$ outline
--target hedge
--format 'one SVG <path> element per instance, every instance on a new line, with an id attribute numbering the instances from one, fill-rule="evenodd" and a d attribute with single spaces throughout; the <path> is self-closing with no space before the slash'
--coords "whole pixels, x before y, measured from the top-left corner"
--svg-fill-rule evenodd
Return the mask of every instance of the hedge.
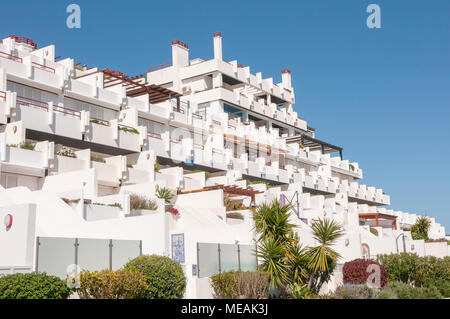
<path id="1" fill-rule="evenodd" d="M 66 282 L 54 276 L 50 276 L 44 273 L 31 273 L 27 274 L 17 274 L 0 276 L 0 299 L 67 299 L 73 290 L 67 286 Z"/>
<path id="2" fill-rule="evenodd" d="M 269 273 L 257 271 L 251 272 L 230 271 L 217 274 L 211 277 L 211 284 L 213 288 L 215 298 L 220 299 L 262 299 L 266 298 L 268 291 Z"/>
<path id="3" fill-rule="evenodd" d="M 81 299 L 139 299 L 144 297 L 148 289 L 145 276 L 139 272 L 134 272 L 127 270 L 118 270 L 116 271 L 104 270 L 100 272 L 94 271 L 96 272 L 83 271 L 80 275 L 80 288 L 77 289 L 78 294 Z"/>
<path id="4" fill-rule="evenodd" d="M 379 255 L 378 260 L 385 268 L 389 275 L 389 281 L 398 281 L 416 286 L 417 287 L 436 287 L 445 298 L 450 297 L 450 257 L 438 258 L 430 256 L 426 257 L 419 257 L 417 254 L 405 253 L 399 254 Z"/>
<path id="5" fill-rule="evenodd" d="M 388 274 L 383 266 L 376 262 L 372 260 L 357 259 L 345 263 L 343 267 L 343 280 L 344 284 L 364 284 L 368 283 L 369 276 L 372 276 L 378 272 L 368 269 L 370 265 L 374 265 L 380 268 L 379 274 L 380 276 L 380 287 L 384 287 L 387 282 Z M 371 283 L 376 285 L 376 278 L 375 275 Z"/>
<path id="6" fill-rule="evenodd" d="M 154 299 L 179 299 L 183 297 L 186 286 L 186 279 L 181 266 L 178 262 L 174 261 L 168 257 L 155 255 L 145 255 L 143 256 L 137 257 L 129 261 L 124 268 L 131 271 L 137 271 L 141 273 L 145 276 L 148 288 L 143 298 Z"/>
<path id="7" fill-rule="evenodd" d="M 423 287 L 415 287 L 409 284 L 396 281 L 392 281 L 387 284 L 385 288 L 381 289 L 377 289 L 371 288 L 366 285 L 352 285 L 348 284 L 343 286 L 338 287 L 335 291 L 324 296 L 327 299 L 438 299 L 442 297 L 437 288 L 433 287 L 429 288 Z"/>

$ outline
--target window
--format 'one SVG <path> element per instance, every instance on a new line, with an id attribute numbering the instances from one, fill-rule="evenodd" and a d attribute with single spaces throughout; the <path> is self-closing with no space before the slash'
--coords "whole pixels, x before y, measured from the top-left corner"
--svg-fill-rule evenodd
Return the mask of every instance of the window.
<path id="1" fill-rule="evenodd" d="M 16 92 L 18 96 L 24 97 L 30 99 L 46 102 L 53 102 L 57 101 L 57 98 L 56 94 L 54 94 L 37 89 L 27 86 L 19 84 L 14 82 L 8 81 L 7 84 L 7 90 L 12 92 Z"/>
<path id="2" fill-rule="evenodd" d="M 116 111 L 92 104 L 69 98 L 65 98 L 65 107 L 73 109 L 80 111 L 82 110 L 90 112 L 90 117 L 109 121 L 114 119 L 118 117 L 118 112 Z"/>

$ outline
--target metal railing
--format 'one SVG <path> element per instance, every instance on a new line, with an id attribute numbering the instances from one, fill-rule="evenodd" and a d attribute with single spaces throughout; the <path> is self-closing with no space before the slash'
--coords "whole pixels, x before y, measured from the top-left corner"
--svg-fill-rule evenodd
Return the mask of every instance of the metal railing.
<path id="1" fill-rule="evenodd" d="M 48 110 L 48 103 L 41 101 L 25 97 L 21 96 L 17 96 L 16 100 L 17 104 L 27 106 L 33 106 L 41 108 L 46 110 L 47 112 Z"/>
<path id="2" fill-rule="evenodd" d="M 36 50 L 37 46 L 37 44 L 32 40 L 28 38 L 21 36 L 10 35 L 9 37 L 14 39 L 17 43 L 25 43 L 25 44 L 33 46 Z"/>
<path id="3" fill-rule="evenodd" d="M 60 113 L 73 116 L 78 118 L 81 119 L 81 112 L 77 110 L 72 109 L 57 105 L 54 105 L 53 110 Z"/>
<path id="4" fill-rule="evenodd" d="M 56 73 L 55 69 L 38 63 L 34 62 L 32 62 L 33 67 L 39 68 L 40 69 L 54 74 Z"/>
<path id="5" fill-rule="evenodd" d="M 152 138 L 162 139 L 162 138 L 161 134 L 158 133 L 148 132 L 147 135 Z"/>
<path id="6" fill-rule="evenodd" d="M 6 102 L 6 92 L 4 91 L 0 91 L 0 100 L 2 100 Z"/>
<path id="7" fill-rule="evenodd" d="M 152 72 L 166 68 L 170 67 L 172 66 L 172 62 L 166 62 L 166 63 L 148 68 L 148 71 L 149 73 Z"/>
<path id="8" fill-rule="evenodd" d="M 16 62 L 21 63 L 23 62 L 23 59 L 19 57 L 6 53 L 2 51 L 0 51 L 0 57 L 3 58 L 11 60 Z"/>

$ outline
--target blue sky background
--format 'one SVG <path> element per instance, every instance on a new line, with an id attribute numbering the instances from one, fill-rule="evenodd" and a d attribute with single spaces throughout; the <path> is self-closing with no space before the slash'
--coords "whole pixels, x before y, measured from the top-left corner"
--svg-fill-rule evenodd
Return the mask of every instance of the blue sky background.
<path id="1" fill-rule="evenodd" d="M 149 67 L 171 61 L 171 40 L 178 39 L 190 45 L 190 57 L 212 58 L 213 52 L 212 33 L 221 30 L 223 38 L 224 59 L 250 65 L 252 74 L 261 71 L 264 77 L 273 77 L 276 82 L 281 81 L 281 69 L 288 68 L 292 71 L 293 85 L 296 91 L 296 110 L 317 132 L 316 138 L 344 147 L 344 158 L 358 162 L 364 171 L 363 183 L 381 188 L 391 196 L 391 207 L 395 209 L 432 215 L 450 230 L 450 0 L 371 0 L 237 1 L 231 0 L 225 1 L 41 1 L 2 1 L 2 17 L 0 27 L 2 38 L 11 34 L 30 37 L 41 46 L 56 44 L 56 55 L 75 58 L 76 62 L 93 66 L 113 68 L 129 75 L 142 74 Z M 66 28 L 66 6 L 71 3 L 80 4 L 82 11 L 82 26 L 80 30 Z M 368 29 L 366 25 L 366 7 L 372 3 L 380 5 L 382 12 L 382 29 Z"/>

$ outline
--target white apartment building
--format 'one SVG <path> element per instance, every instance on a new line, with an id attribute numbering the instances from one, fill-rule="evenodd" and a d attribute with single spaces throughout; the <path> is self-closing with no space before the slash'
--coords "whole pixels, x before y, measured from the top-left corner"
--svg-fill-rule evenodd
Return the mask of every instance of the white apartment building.
<path id="1" fill-rule="evenodd" d="M 363 173 L 358 163 L 343 159 L 343 148 L 317 139 L 315 130 L 294 111 L 295 96 L 289 69 L 282 70 L 282 83 L 275 83 L 235 61 L 225 62 L 222 57 L 222 35 L 214 33 L 214 59 L 190 59 L 188 45 L 178 40 L 172 41 L 172 61 L 149 69 L 147 73 L 131 78 L 116 70 L 83 67 L 72 59 L 56 57 L 55 45 L 40 48 L 30 39 L 14 36 L 3 39 L 0 46 L 0 218 L 5 221 L 0 233 L 0 272 L 43 271 L 64 277 L 72 264 L 91 270 L 120 268 L 129 258 L 142 254 L 165 254 L 181 262 L 188 279 L 186 298 L 211 297 L 208 277 L 216 272 L 231 269 L 254 269 L 258 260 L 251 254 L 255 237 L 251 211 L 244 209 L 234 212 L 242 215 L 241 219 L 232 218 L 224 202 L 229 199 L 247 208 L 276 198 L 292 205 L 292 222 L 297 225 L 301 240 L 306 245 L 315 245 L 309 227 L 316 218 L 333 218 L 344 226 L 346 234 L 336 246 L 345 261 L 384 253 L 415 252 L 421 255 L 447 256 L 449 252 L 446 242 L 428 242 L 413 240 L 408 230 L 416 221 L 417 215 L 388 209 L 390 198 L 381 188 L 362 184 Z M 137 211 L 130 208 L 130 198 L 135 194 L 154 200 L 158 207 L 153 210 Z M 429 234 L 430 239 L 445 239 L 445 228 L 430 217 L 432 225 Z M 170 206 L 156 196 L 157 189 L 167 187 L 176 195 Z M 339 281 L 339 275 L 325 288 L 332 289 Z M 180 215 L 170 213 L 170 207 L 175 207 Z M 156 160 L 161 166 L 155 171 Z"/>

